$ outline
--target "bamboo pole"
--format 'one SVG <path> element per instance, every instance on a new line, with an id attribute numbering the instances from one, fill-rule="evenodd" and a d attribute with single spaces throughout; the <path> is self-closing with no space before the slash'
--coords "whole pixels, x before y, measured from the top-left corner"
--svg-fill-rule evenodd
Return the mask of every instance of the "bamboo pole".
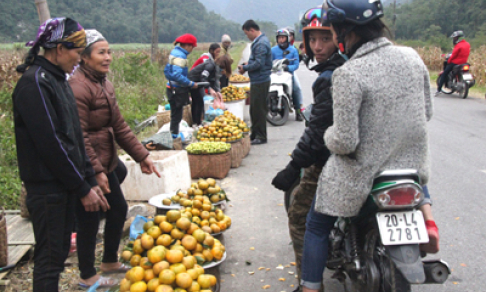
<path id="1" fill-rule="evenodd" d="M 42 24 L 47 20 L 51 18 L 50 16 L 50 12 L 48 7 L 47 0 L 34 0 L 37 10 L 39 17 L 40 24 Z"/>

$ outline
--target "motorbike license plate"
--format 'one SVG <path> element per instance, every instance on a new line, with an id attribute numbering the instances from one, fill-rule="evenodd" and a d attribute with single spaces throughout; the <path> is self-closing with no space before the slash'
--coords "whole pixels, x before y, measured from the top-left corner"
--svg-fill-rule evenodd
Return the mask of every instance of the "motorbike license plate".
<path id="1" fill-rule="evenodd" d="M 395 245 L 412 244 L 427 243 L 429 240 L 422 212 L 418 209 L 413 211 L 397 212 L 385 212 L 377 213 L 376 216 L 378 223 L 381 238 L 383 245 Z"/>
<path id="2" fill-rule="evenodd" d="M 473 78 L 471 74 L 470 73 L 466 73 L 464 74 L 463 75 L 463 80 L 468 81 L 474 80 L 473 79 Z"/>

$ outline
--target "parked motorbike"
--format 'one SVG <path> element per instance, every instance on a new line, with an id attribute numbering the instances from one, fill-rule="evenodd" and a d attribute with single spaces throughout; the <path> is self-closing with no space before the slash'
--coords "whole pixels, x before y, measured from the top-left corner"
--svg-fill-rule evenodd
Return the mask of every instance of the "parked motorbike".
<path id="1" fill-rule="evenodd" d="M 367 200 L 356 217 L 347 218 L 341 217 L 337 220 L 329 238 L 329 246 L 327 268 L 334 272 L 333 278 L 338 280 L 344 285 L 345 291 L 388 292 L 411 292 L 411 284 L 440 284 L 446 281 L 450 273 L 450 269 L 447 263 L 441 260 L 421 260 L 425 255 L 420 253 L 419 244 L 428 242 L 428 235 L 423 216 L 418 207 L 424 196 L 416 170 L 393 170 L 381 172 L 375 179 L 372 190 Z"/>
<path id="2" fill-rule="evenodd" d="M 447 79 L 441 91 L 446 94 L 451 94 L 455 92 L 459 93 L 460 97 L 464 99 L 468 97 L 469 88 L 475 85 L 475 81 L 474 77 L 470 71 L 470 64 L 466 63 L 464 64 L 456 65 L 450 73 L 448 74 Z M 446 55 L 444 53 L 441 57 L 445 57 L 444 68 L 447 64 L 448 59 L 449 59 L 451 55 L 450 53 Z M 443 71 L 438 74 L 439 75 L 437 79 L 437 86 L 442 75 Z"/>
<path id="3" fill-rule="evenodd" d="M 267 99 L 268 111 L 266 119 L 271 124 L 275 126 L 282 126 L 287 122 L 289 113 L 293 111 L 292 93 L 293 87 L 293 77 L 291 73 L 284 70 L 291 60 L 283 58 L 285 59 L 274 60 L 271 73 L 271 82 Z"/>

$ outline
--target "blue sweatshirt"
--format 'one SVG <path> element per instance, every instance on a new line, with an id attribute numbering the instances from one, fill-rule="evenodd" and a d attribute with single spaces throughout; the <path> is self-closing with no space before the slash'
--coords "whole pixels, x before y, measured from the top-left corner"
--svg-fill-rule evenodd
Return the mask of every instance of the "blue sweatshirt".
<path id="1" fill-rule="evenodd" d="M 299 55 L 297 49 L 293 46 L 289 45 L 288 49 L 283 50 L 277 45 L 271 49 L 272 55 L 272 61 L 286 58 L 287 59 L 296 59 L 292 61 L 291 60 L 288 67 L 288 71 L 293 74 L 293 72 L 299 68 Z M 289 52 L 284 55 L 285 52 Z"/>
<path id="2" fill-rule="evenodd" d="M 169 57 L 169 61 L 165 67 L 164 72 L 166 78 L 171 82 L 173 87 L 192 87 L 195 83 L 187 78 L 188 72 L 188 65 L 187 56 L 189 53 L 184 49 L 178 46 L 171 51 Z M 169 81 L 166 87 L 170 87 Z"/>

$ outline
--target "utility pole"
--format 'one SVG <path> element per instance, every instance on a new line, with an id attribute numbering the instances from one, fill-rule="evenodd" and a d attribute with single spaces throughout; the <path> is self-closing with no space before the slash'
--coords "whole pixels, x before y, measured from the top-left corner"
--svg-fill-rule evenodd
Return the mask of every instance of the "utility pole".
<path id="1" fill-rule="evenodd" d="M 394 0 L 393 9 L 392 27 L 393 34 L 393 36 L 392 34 L 393 40 L 395 40 L 396 36 L 396 17 L 397 19 L 396 12 L 396 0 Z"/>
<path id="2" fill-rule="evenodd" d="M 42 24 L 47 20 L 51 18 L 47 2 L 47 0 L 34 0 L 35 4 L 37 8 L 40 24 Z"/>
<path id="3" fill-rule="evenodd" d="M 152 29 L 152 37 L 151 42 L 152 40 L 151 49 L 151 61 L 155 63 L 156 54 L 158 50 L 158 26 L 156 17 L 157 5 L 157 0 L 153 0 L 153 10 Z"/>

